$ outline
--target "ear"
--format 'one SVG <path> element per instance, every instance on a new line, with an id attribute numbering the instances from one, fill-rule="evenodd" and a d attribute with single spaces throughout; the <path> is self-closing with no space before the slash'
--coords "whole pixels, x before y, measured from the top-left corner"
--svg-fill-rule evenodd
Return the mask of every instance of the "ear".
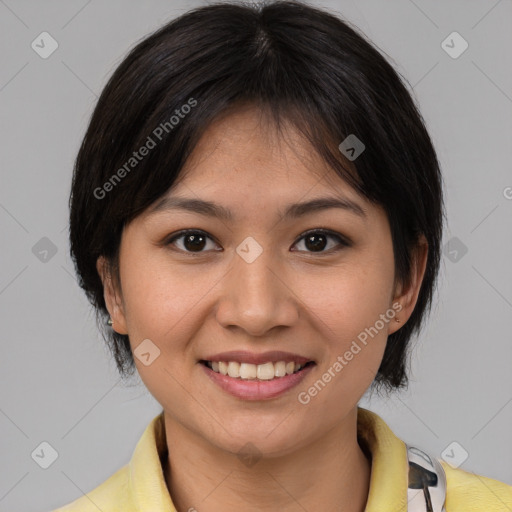
<path id="1" fill-rule="evenodd" d="M 411 263 L 411 272 L 409 285 L 405 287 L 400 283 L 397 285 L 392 303 L 394 304 L 399 303 L 402 309 L 396 309 L 397 313 L 395 318 L 400 322 L 391 321 L 388 334 L 392 334 L 405 324 L 410 317 L 415 307 L 425 272 L 428 255 L 428 243 L 424 235 L 421 235 L 419 240 L 415 248 L 412 252 Z"/>
<path id="2" fill-rule="evenodd" d="M 126 321 L 121 291 L 117 289 L 115 280 L 111 274 L 106 259 L 101 255 L 97 260 L 96 267 L 103 284 L 105 302 L 113 323 L 111 328 L 120 334 L 128 334 L 126 327 Z"/>

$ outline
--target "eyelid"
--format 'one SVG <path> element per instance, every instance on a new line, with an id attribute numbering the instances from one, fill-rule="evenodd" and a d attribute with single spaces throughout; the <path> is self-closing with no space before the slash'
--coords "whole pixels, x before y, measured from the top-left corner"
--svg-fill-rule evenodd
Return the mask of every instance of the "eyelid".
<path id="1" fill-rule="evenodd" d="M 300 234 L 293 244 L 292 247 L 296 245 L 300 241 L 310 234 L 315 234 L 319 233 L 337 239 L 341 247 L 349 247 L 352 245 L 352 241 L 347 237 L 330 229 L 318 227 L 310 229 Z M 172 245 L 173 242 L 182 237 L 192 233 L 196 234 L 200 234 L 212 240 L 218 245 L 220 245 L 214 237 L 202 229 L 194 228 L 188 228 L 174 233 L 165 238 L 163 245 Z M 328 255 L 341 249 L 337 248 L 326 251 L 321 251 L 317 253 L 306 251 L 309 254 Z M 180 252 L 184 252 L 188 254 L 201 255 L 199 254 L 210 252 L 208 251 L 200 251 L 195 253 L 192 251 L 184 251 L 177 249 Z M 305 252 L 303 251 L 293 251 L 296 252 Z"/>
<path id="2" fill-rule="evenodd" d="M 189 234 L 200 234 L 213 241 L 218 245 L 220 245 L 216 239 L 211 235 L 207 232 L 201 229 L 195 228 L 186 228 L 188 229 L 181 230 L 170 235 L 165 238 L 161 244 L 165 246 L 172 245 L 174 241 L 183 237 Z M 195 253 L 191 251 L 184 251 L 177 249 L 180 252 L 184 252 L 189 254 L 193 254 L 200 255 L 198 254 L 209 252 L 207 251 L 203 251 Z"/>
<path id="3" fill-rule="evenodd" d="M 310 234 L 319 233 L 336 238 L 344 245 L 348 246 L 352 245 L 352 241 L 349 238 L 342 234 L 327 228 L 322 228 L 313 228 L 302 233 L 294 244 L 298 241 Z"/>

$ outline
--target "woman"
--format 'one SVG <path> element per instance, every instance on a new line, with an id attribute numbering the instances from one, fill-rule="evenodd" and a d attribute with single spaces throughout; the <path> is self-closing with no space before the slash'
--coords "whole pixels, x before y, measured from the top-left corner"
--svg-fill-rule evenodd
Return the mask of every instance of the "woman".
<path id="1" fill-rule="evenodd" d="M 299 511 L 494 511 L 512 509 L 512 486 L 454 468 L 396 437 L 379 416 L 357 406 L 367 388 L 391 390 L 406 386 L 408 341 L 420 328 L 430 307 L 438 271 L 444 213 L 441 176 L 436 154 L 419 112 L 396 72 L 374 47 L 346 23 L 328 13 L 300 2 L 278 2 L 259 7 L 225 3 L 196 9 L 172 21 L 139 43 L 118 67 L 100 97 L 76 161 L 70 203 L 71 252 L 81 285 L 103 322 L 108 323 L 107 340 L 122 376 L 137 372 L 163 411 L 148 424 L 129 463 L 97 488 L 59 511 Z"/>

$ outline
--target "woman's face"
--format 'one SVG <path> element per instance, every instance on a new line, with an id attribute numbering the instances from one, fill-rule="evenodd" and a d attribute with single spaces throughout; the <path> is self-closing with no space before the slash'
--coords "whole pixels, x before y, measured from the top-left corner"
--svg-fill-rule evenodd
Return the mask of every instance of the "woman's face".
<path id="1" fill-rule="evenodd" d="M 170 201 L 154 211 L 149 209 L 124 228 L 120 250 L 120 287 L 116 299 L 107 285 L 106 298 L 116 332 L 128 334 L 139 374 L 150 392 L 164 409 L 167 421 L 173 421 L 217 448 L 235 453 L 249 441 L 267 454 L 283 454 L 320 438 L 344 420 L 373 381 L 382 358 L 388 336 L 402 325 L 414 307 L 417 289 L 404 294 L 394 287 L 394 260 L 390 228 L 384 211 L 361 198 L 290 130 L 292 146 L 274 141 L 255 110 L 247 109 L 217 120 L 205 133 L 186 166 L 186 173 L 166 198 L 209 201 L 231 217 L 216 217 L 195 205 L 193 210 L 171 208 Z M 322 198 L 337 199 L 353 206 L 316 209 L 296 208 L 284 216 L 290 205 Z M 227 377 L 205 366 L 202 361 L 216 359 L 230 363 Z M 270 351 L 283 351 L 289 355 L 269 354 L 277 364 L 254 366 L 257 356 Z M 278 376 L 296 367 L 285 364 L 300 359 L 313 362 L 294 375 Z M 238 363 L 244 363 L 243 378 L 235 377 Z M 195 233 L 179 236 L 180 231 L 188 229 Z M 247 354 L 220 355 L 237 350 Z M 247 378 L 255 371 L 262 379 Z"/>

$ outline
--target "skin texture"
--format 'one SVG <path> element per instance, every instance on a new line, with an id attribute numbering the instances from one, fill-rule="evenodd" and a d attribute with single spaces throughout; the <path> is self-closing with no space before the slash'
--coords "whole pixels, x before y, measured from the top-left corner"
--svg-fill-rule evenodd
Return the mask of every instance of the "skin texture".
<path id="1" fill-rule="evenodd" d="M 194 506 L 200 512 L 326 510 L 363 511 L 368 495 L 371 464 L 356 441 L 357 403 L 373 381 L 382 358 L 388 335 L 401 327 L 413 312 L 425 268 L 428 247 L 423 243 L 416 253 L 409 287 L 395 283 L 394 258 L 390 229 L 385 211 L 365 200 L 336 175 L 290 127 L 284 142 L 254 108 L 244 108 L 219 118 L 209 126 L 186 164 L 183 174 L 168 195 L 211 200 L 233 211 L 232 223 L 186 211 L 145 212 L 124 228 L 120 252 L 120 284 L 111 278 L 101 256 L 96 264 L 103 281 L 107 306 L 117 333 L 129 334 L 132 351 L 148 337 L 162 352 L 148 367 L 135 358 L 141 379 L 164 410 L 169 457 L 164 468 L 167 485 L 178 511 L 183 512 Z M 215 353 L 236 349 L 260 353 L 269 350 L 284 350 L 305 356 L 317 363 L 299 386 L 272 400 L 249 401 L 231 396 L 210 381 L 197 360 Z M 399 324 L 393 318 L 306 406 L 297 400 L 298 392 L 308 390 L 366 328 L 372 326 L 393 304 L 400 303 Z M 326 196 L 351 198 L 366 211 L 365 219 L 347 210 L 331 208 L 296 219 L 282 220 L 277 213 L 289 204 Z M 329 229 L 351 240 L 350 247 L 329 236 L 320 250 L 306 244 L 305 231 L 318 228 Z M 250 265 L 235 252 L 237 247 L 249 235 L 264 249 L 261 255 Z M 184 229 L 200 229 L 210 236 L 198 250 L 185 236 L 166 246 L 170 235 Z M 236 455 L 248 442 L 256 446 L 262 458 L 248 468 Z"/>

